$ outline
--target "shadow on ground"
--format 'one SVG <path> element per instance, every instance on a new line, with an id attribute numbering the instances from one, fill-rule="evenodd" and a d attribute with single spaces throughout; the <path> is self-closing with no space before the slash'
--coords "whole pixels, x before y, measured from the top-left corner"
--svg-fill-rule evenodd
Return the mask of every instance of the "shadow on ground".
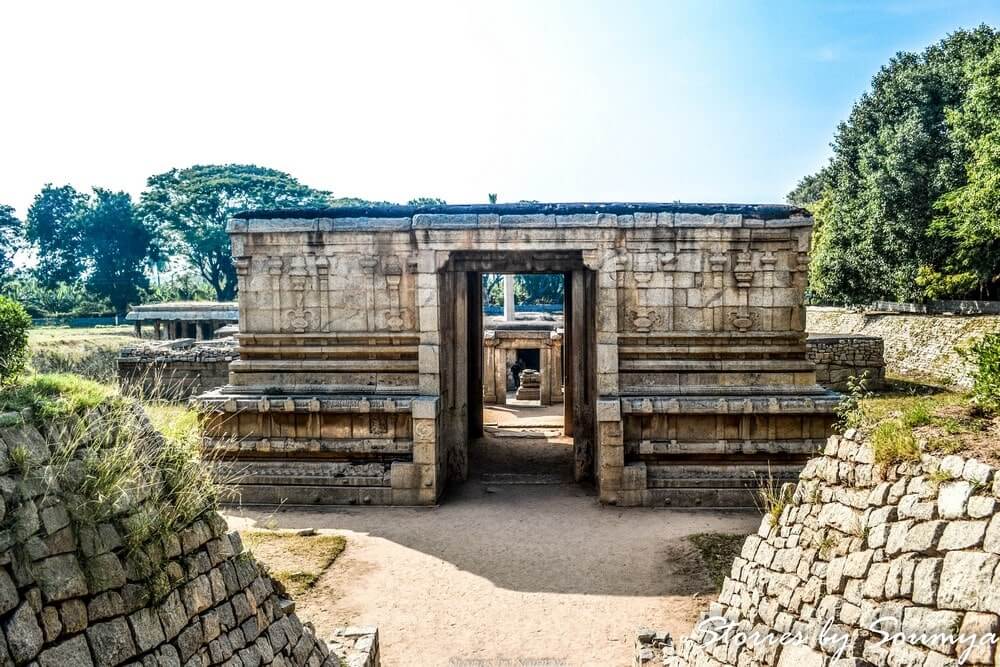
<path id="1" fill-rule="evenodd" d="M 706 532 L 750 533 L 756 530 L 760 519 L 755 513 L 606 507 L 599 505 L 592 489 L 567 481 L 543 484 L 494 482 L 513 469 L 530 481 L 531 474 L 543 478 L 554 471 L 565 481 L 572 463 L 572 446 L 567 440 L 551 442 L 530 438 L 486 438 L 470 447 L 470 480 L 453 486 L 436 508 L 283 508 L 279 510 L 235 509 L 228 512 L 237 527 L 252 525 L 268 527 L 329 529 L 368 534 L 433 556 L 509 590 L 620 596 L 685 595 L 708 591 L 711 587 L 686 538 L 690 534 Z M 520 457 L 533 446 L 537 450 L 526 459 Z"/>

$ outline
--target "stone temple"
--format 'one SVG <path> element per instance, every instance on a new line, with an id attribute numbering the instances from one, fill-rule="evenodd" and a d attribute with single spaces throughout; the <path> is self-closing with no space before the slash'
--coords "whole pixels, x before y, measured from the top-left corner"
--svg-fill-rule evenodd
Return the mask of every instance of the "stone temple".
<path id="1" fill-rule="evenodd" d="M 481 274 L 557 273 L 565 275 L 565 323 L 561 343 L 566 434 L 573 437 L 575 479 L 596 485 L 600 502 L 619 505 L 730 506 L 751 504 L 749 489 L 770 473 L 780 481 L 794 474 L 829 434 L 837 395 L 817 385 L 813 364 L 806 359 L 804 296 L 812 220 L 804 209 L 786 206 L 609 203 L 347 208 L 250 212 L 238 216 L 228 226 L 239 277 L 239 360 L 231 363 L 228 384 L 196 399 L 205 411 L 206 445 L 223 480 L 237 478 L 244 503 L 433 505 L 449 482 L 468 476 L 468 442 L 481 434 L 484 388 Z"/>

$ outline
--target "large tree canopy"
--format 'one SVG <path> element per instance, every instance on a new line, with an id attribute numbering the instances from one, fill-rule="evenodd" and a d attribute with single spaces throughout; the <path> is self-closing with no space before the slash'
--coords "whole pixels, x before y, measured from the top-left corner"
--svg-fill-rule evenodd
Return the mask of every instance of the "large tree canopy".
<path id="1" fill-rule="evenodd" d="M 848 120 L 840 125 L 835 136 L 831 163 L 814 177 L 805 179 L 789 197 L 800 198 L 820 186 L 824 193 L 815 206 L 817 224 L 810 278 L 810 297 L 814 300 L 841 303 L 860 303 L 880 299 L 915 300 L 927 295 L 916 279 L 930 270 L 940 270 L 948 264 L 951 248 L 933 241 L 935 234 L 931 228 L 936 201 L 967 182 L 966 165 L 974 151 L 968 138 L 945 120 L 951 111 L 963 107 L 969 94 L 971 73 L 994 49 L 1000 38 L 995 30 L 984 26 L 970 31 L 958 31 L 920 54 L 899 53 L 874 77 L 871 89 L 856 102 Z"/>
<path id="2" fill-rule="evenodd" d="M 79 279 L 85 267 L 82 244 L 84 232 L 83 219 L 87 206 L 87 197 L 69 185 L 57 187 L 47 183 L 35 198 L 27 213 L 25 233 L 27 239 L 37 250 L 38 263 L 33 273 L 43 286 L 54 287 L 60 283 L 69 283 Z"/>
<path id="3" fill-rule="evenodd" d="M 162 225 L 171 237 L 175 246 L 213 288 L 219 300 L 233 299 L 236 291 L 236 275 L 225 227 L 228 220 L 237 212 L 254 209 L 326 206 L 331 203 L 330 192 L 309 188 L 284 172 L 252 165 L 197 165 L 186 169 L 175 169 L 149 178 L 140 205 L 142 218 L 150 225 Z"/>
<path id="4" fill-rule="evenodd" d="M 14 256 L 21 244 L 21 222 L 17 217 L 13 207 L 0 204 L 0 283 L 12 272 Z"/>
<path id="5" fill-rule="evenodd" d="M 85 214 L 83 224 L 84 231 L 83 246 L 86 256 L 86 284 L 92 293 L 108 298 L 117 313 L 124 313 L 129 305 L 137 303 L 140 290 L 149 286 L 145 270 L 148 265 L 153 244 L 153 232 L 137 217 L 131 197 L 127 193 L 95 188 L 93 198 Z"/>
<path id="6" fill-rule="evenodd" d="M 973 289 L 982 297 L 1000 297 L 1000 42 L 985 59 L 969 66 L 970 91 L 962 106 L 948 113 L 948 124 L 954 133 L 972 152 L 966 167 L 967 181 L 965 185 L 943 196 L 937 205 L 942 215 L 934 221 L 931 231 L 934 245 L 947 249 L 947 255 L 940 272 L 933 267 L 925 267 L 921 282 L 928 291 L 946 291 L 949 285 L 959 285 L 958 289 Z"/>

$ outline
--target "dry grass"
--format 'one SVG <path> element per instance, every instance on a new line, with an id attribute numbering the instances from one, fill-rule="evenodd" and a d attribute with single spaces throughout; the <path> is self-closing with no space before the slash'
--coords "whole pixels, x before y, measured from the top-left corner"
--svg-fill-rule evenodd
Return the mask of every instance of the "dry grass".
<path id="1" fill-rule="evenodd" d="M 136 342 L 130 326 L 104 326 L 85 328 L 47 326 L 34 328 L 29 331 L 30 366 L 38 373 L 75 373 L 93 380 L 111 382 L 116 374 L 115 360 L 120 349 L 125 346 Z"/>
<path id="2" fill-rule="evenodd" d="M 292 532 L 264 531 L 247 531 L 241 533 L 244 542 L 252 552 L 255 558 L 266 565 L 272 577 L 282 584 L 287 591 L 296 597 L 309 591 L 343 551 L 346 545 L 345 537 L 333 535 L 298 535 Z"/>
<path id="3" fill-rule="evenodd" d="M 717 590 L 721 590 L 724 579 L 729 575 L 735 558 L 740 554 L 746 535 L 742 534 L 720 533 L 701 533 L 688 536 L 688 540 L 692 543 L 701 559 L 705 571 Z"/>

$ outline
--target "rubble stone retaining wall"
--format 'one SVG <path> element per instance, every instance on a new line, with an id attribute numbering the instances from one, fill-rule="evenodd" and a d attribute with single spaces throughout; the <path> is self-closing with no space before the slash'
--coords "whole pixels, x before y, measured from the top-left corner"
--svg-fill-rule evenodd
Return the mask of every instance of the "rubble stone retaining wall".
<path id="1" fill-rule="evenodd" d="M 872 450 L 850 431 L 843 437 L 831 437 L 822 455 L 809 461 L 801 476 L 776 522 L 766 515 L 757 534 L 747 538 L 717 599 L 676 653 L 642 642 L 643 654 L 636 664 L 699 665 L 890 666 L 996 665 L 997 655 L 989 633 L 1000 634 L 1000 476 L 994 468 L 973 459 L 924 456 L 921 461 L 894 465 L 883 471 L 874 461 Z M 773 637 L 800 636 L 785 643 L 740 643 L 735 631 Z M 733 624 L 729 636 L 717 642 L 725 624 Z M 965 638 L 958 646 L 944 637 Z M 886 641 L 901 631 L 907 638 Z"/>
<path id="2" fill-rule="evenodd" d="M 849 390 L 849 379 L 854 378 L 867 377 L 867 389 L 877 389 L 883 387 L 885 376 L 884 345 L 881 338 L 872 336 L 850 335 L 826 335 L 821 334 L 811 336 L 807 341 L 807 357 L 816 364 L 817 382 L 822 386 L 840 391 Z"/>
<path id="3" fill-rule="evenodd" d="M 808 307 L 806 328 L 813 336 L 821 334 L 857 334 L 878 337 L 884 341 L 884 353 L 887 372 L 892 375 L 913 377 L 951 386 L 966 388 L 972 387 L 971 365 L 964 361 L 956 348 L 966 347 L 986 333 L 1000 331 L 1000 315 L 940 315 L 881 312 L 868 312 L 828 307 Z"/>
<path id="4" fill-rule="evenodd" d="M 238 533 L 228 533 L 224 518 L 209 511 L 185 528 L 138 544 L 128 539 L 130 523 L 140 516 L 141 501 L 95 524 L 76 519 L 74 495 L 59 489 L 59 482 L 38 474 L 56 445 L 31 426 L 19 425 L 0 429 L 0 664 L 46 667 L 109 667 L 113 665 L 198 667 L 211 665 L 274 666 L 377 665 L 377 638 L 369 630 L 361 647 L 361 634 L 336 638 L 334 644 L 344 651 L 344 663 L 293 612 L 294 607 L 244 548 Z M 6 422 L 17 415 L 5 414 Z"/>
<path id="5" fill-rule="evenodd" d="M 233 338 L 211 341 L 197 341 L 187 338 L 131 346 L 121 349 L 117 362 L 119 383 L 123 390 L 151 398 L 179 400 L 225 385 L 228 381 L 228 368 L 231 361 L 240 358 Z"/>

